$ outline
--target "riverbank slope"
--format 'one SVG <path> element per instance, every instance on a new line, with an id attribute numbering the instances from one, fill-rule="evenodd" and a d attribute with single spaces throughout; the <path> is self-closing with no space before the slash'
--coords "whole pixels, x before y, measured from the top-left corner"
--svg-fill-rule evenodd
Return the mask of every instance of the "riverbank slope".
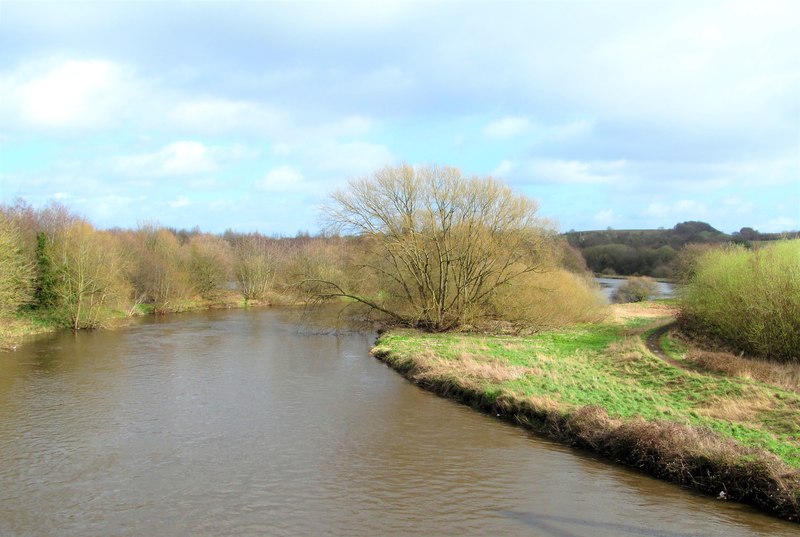
<path id="1" fill-rule="evenodd" d="M 398 329 L 382 335 L 373 349 L 374 355 L 421 386 L 578 447 L 587 448 L 661 478 L 729 500 L 742 501 L 789 520 L 800 521 L 800 392 L 745 375 L 737 376 L 708 370 L 682 358 L 686 351 L 679 343 L 665 342 L 675 363 L 668 362 L 650 353 L 643 340 L 651 329 L 671 321 L 673 313 L 668 306 L 654 304 L 645 306 L 623 305 L 613 307 L 613 316 L 604 323 L 523 337 L 517 336 L 448 333 L 432 334 Z"/>

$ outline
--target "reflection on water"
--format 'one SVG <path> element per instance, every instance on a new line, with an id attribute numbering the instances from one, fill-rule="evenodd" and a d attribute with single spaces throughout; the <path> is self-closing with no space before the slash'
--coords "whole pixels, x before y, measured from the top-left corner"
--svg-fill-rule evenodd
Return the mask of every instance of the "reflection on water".
<path id="1" fill-rule="evenodd" d="M 565 536 L 660 535 L 796 535 L 796 526 L 757 514 L 745 507 L 715 501 L 594 459 L 420 390 L 368 355 L 372 335 L 356 334 L 335 335 L 296 323 L 296 316 L 284 310 L 206 312 L 159 319 L 123 330 L 50 336 L 0 356 L 0 535 L 63 536 L 150 535 L 517 535 Z"/>

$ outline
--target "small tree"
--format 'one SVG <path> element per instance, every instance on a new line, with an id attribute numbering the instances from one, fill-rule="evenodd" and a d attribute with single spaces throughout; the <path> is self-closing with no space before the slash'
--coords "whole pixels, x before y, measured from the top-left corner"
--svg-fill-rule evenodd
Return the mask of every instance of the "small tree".
<path id="1" fill-rule="evenodd" d="M 199 234 L 191 237 L 189 241 L 189 276 L 191 285 L 202 298 L 209 300 L 217 299 L 225 288 L 229 278 L 231 259 L 229 245 L 223 239 L 211 235 Z"/>
<path id="2" fill-rule="evenodd" d="M 22 249 L 20 232 L 13 222 L 0 213 L 0 317 L 13 313 L 21 306 L 30 302 L 32 297 L 32 283 L 33 273 L 32 266 L 28 261 Z"/>
<path id="3" fill-rule="evenodd" d="M 43 309 L 48 309 L 56 306 L 58 299 L 57 287 L 58 281 L 57 275 L 53 263 L 51 249 L 47 234 L 43 232 L 38 232 L 36 238 L 37 244 L 35 253 L 36 259 L 36 274 L 34 294 L 34 304 L 36 308 Z"/>
<path id="4" fill-rule="evenodd" d="M 346 297 L 398 323 L 435 330 L 445 330 L 476 319 L 501 315 L 496 299 L 497 291 L 524 274 L 548 270 L 555 264 L 554 234 L 536 214 L 537 206 L 533 200 L 515 193 L 494 179 L 462 176 L 458 169 L 447 167 L 414 167 L 404 165 L 380 169 L 370 177 L 351 181 L 347 189 L 334 193 L 325 213 L 330 231 L 358 235 L 355 270 L 361 277 L 348 274 L 349 282 L 336 278 L 314 277 L 306 280 L 310 290 L 318 297 Z"/>
<path id="5" fill-rule="evenodd" d="M 658 296 L 659 291 L 657 282 L 651 278 L 644 276 L 640 277 L 630 277 L 615 290 L 612 296 L 612 300 L 617 303 L 641 302 L 649 299 Z"/>
<path id="6" fill-rule="evenodd" d="M 186 299 L 191 293 L 188 269 L 188 247 L 182 246 L 176 234 L 152 224 L 143 224 L 135 231 L 124 234 L 122 238 L 132 258 L 129 267 L 129 278 L 134 288 L 136 297 L 148 303 L 166 304 L 173 300 Z"/>
<path id="7" fill-rule="evenodd" d="M 234 271 L 238 287 L 246 302 L 253 300 L 261 300 L 265 298 L 267 293 L 272 287 L 275 276 L 275 268 L 273 258 L 265 240 L 257 236 L 250 236 L 236 240 L 234 248 Z"/>
<path id="8" fill-rule="evenodd" d="M 105 309 L 120 305 L 129 296 L 129 287 L 124 277 L 126 273 L 123 257 L 111 235 L 97 231 L 86 221 L 78 221 L 62 229 L 55 241 L 54 248 L 58 283 L 56 289 L 59 296 L 59 306 L 73 329 L 92 328 L 100 326 L 103 322 Z"/>

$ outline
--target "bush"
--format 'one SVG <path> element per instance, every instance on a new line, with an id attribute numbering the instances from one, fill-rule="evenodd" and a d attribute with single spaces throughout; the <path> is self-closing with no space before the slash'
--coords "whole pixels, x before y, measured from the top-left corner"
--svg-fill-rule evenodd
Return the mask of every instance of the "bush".
<path id="1" fill-rule="evenodd" d="M 641 277 L 631 277 L 621 284 L 614 292 L 611 299 L 616 303 L 627 303 L 644 301 L 658 296 L 659 291 L 657 282 L 651 278 L 645 276 Z"/>
<path id="2" fill-rule="evenodd" d="M 601 291 L 591 278 L 570 272 L 564 269 L 558 269 L 544 273 L 535 272 L 524 275 L 516 282 L 499 289 L 495 297 L 495 302 L 497 317 L 501 320 L 509 322 L 520 330 L 540 330 L 553 329 L 577 323 L 600 322 L 605 314 L 604 300 Z"/>
<path id="3" fill-rule="evenodd" d="M 706 333 L 739 350 L 752 355 L 783 362 L 800 362 L 800 239 L 771 244 L 758 250 L 748 250 L 743 247 L 733 245 L 707 252 L 695 261 L 693 274 L 685 291 L 684 302 L 684 321 L 689 328 Z"/>

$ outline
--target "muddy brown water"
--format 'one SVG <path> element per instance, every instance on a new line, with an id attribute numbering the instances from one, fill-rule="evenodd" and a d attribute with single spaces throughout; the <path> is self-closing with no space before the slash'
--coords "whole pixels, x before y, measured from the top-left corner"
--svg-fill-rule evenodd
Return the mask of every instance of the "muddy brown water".
<path id="1" fill-rule="evenodd" d="M 383 535 L 626 536 L 797 536 L 799 526 L 762 515 L 749 508 L 704 497 L 533 436 L 523 430 L 419 389 L 367 354 L 374 334 L 333 335 L 299 322 L 293 311 L 273 310 L 203 312 L 152 320 L 122 330 L 47 335 L 0 356 L 0 536 L 213 536 L 312 535 L 375 536 Z"/>

